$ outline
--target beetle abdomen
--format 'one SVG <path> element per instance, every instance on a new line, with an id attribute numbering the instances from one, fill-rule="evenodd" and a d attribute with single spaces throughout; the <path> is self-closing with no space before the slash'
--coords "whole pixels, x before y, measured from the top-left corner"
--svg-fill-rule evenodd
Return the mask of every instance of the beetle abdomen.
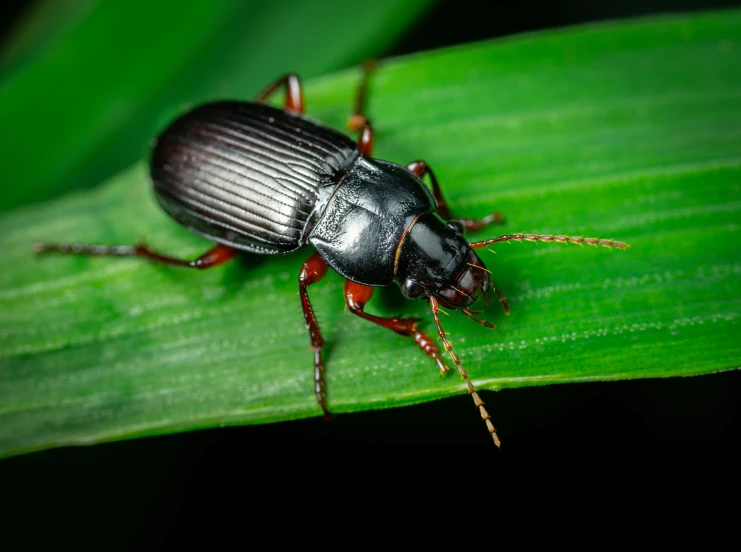
<path id="1" fill-rule="evenodd" d="M 177 119 L 159 138 L 152 157 L 151 173 L 157 199 L 166 212 L 185 227 L 214 241 L 257 253 L 287 253 L 303 246 L 313 222 L 319 215 L 337 181 L 358 154 L 354 142 L 342 134 L 306 118 L 261 104 L 237 102 L 220 102 L 201 106 Z"/>

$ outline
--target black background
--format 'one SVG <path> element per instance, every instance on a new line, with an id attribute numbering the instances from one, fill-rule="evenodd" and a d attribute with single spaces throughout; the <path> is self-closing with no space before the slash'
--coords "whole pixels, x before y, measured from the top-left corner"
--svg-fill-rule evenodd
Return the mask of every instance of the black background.
<path id="1" fill-rule="evenodd" d="M 679 510 L 694 513 L 726 510 L 738 497 L 738 470 L 741 458 L 735 442 L 739 434 L 738 402 L 741 371 L 698 377 L 606 383 L 575 384 L 482 393 L 500 430 L 504 448 L 495 450 L 466 396 L 405 408 L 339 416 L 332 424 L 315 419 L 269 425 L 208 430 L 85 447 L 50 450 L 0 461 L 4 536 L 17 545 L 56 544 L 68 538 L 80 545 L 98 537 L 109 547 L 186 543 L 196 534 L 209 533 L 225 516 L 245 510 L 244 521 L 291 514 L 332 523 L 333 513 L 365 504 L 382 495 L 388 503 L 412 501 L 412 489 L 425 488 L 439 497 L 439 513 L 455 522 L 462 503 L 447 504 L 445 496 L 457 488 L 468 506 L 482 502 L 493 509 L 507 507 L 515 497 L 527 497 L 534 505 L 557 500 L 575 514 L 587 510 L 623 513 L 648 506 L 659 514 Z M 496 5 L 491 13 L 470 0 L 442 1 L 391 51 L 392 55 L 527 31 L 618 17 L 731 5 L 739 2 L 653 1 L 619 3 L 556 1 L 543 8 L 532 2 Z M 6 4 L 0 9 L 3 31 L 19 12 L 19 4 Z M 283 505 L 266 510 L 262 506 L 275 501 Z M 255 508 L 264 510 L 255 518 Z"/>

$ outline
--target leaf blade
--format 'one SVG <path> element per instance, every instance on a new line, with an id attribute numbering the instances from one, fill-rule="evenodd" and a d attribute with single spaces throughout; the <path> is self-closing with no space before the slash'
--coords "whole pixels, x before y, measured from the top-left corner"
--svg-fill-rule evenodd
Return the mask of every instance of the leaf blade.
<path id="1" fill-rule="evenodd" d="M 422 156 L 432 165 L 455 212 L 478 217 L 496 209 L 507 215 L 506 232 L 567 233 L 617 238 L 631 243 L 630 251 L 601 251 L 575 246 L 502 244 L 484 260 L 513 306 L 509 318 L 493 307 L 486 314 L 499 327 L 491 332 L 456 315 L 443 319 L 453 343 L 477 386 L 487 389 L 566 382 L 700 374 L 740 366 L 741 271 L 738 214 L 741 209 L 741 140 L 741 66 L 738 48 L 723 47 L 741 41 L 741 11 L 596 26 L 432 52 L 384 64 L 372 83 L 370 108 L 378 131 L 377 156 L 404 163 Z M 56 445 L 91 442 L 224 424 L 257 423 L 319 415 L 312 393 L 311 357 L 296 292 L 296 274 L 304 254 L 272 259 L 248 256 L 232 266 L 196 273 L 129 260 L 68 258 L 29 259 L 29 242 L 50 237 L 129 243 L 142 236 L 162 251 L 194 256 L 207 247 L 206 242 L 177 229 L 150 200 L 144 165 L 138 165 L 99 189 L 7 215 L 0 222 L 9 269 L 0 276 L 0 420 L 0 448 L 6 455 Z M 344 313 L 341 279 L 331 274 L 310 292 L 329 346 L 326 354 L 330 403 L 336 413 L 415 403 L 466 391 L 458 377 L 437 378 L 435 366 L 406 340 Z M 340 126 L 346 115 L 357 70 L 310 81 L 307 93 L 314 116 Z M 381 289 L 369 306 L 375 313 L 428 316 L 424 304 L 403 302 L 395 289 Z"/>

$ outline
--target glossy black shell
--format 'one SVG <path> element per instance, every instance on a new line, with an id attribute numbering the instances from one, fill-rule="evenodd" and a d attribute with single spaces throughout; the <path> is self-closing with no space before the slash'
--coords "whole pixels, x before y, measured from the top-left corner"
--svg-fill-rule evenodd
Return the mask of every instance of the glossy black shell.
<path id="1" fill-rule="evenodd" d="M 437 209 L 436 202 L 423 182 L 406 169 L 393 163 L 360 156 L 355 143 L 348 137 L 307 117 L 260 104 L 236 102 L 220 102 L 201 106 L 177 119 L 159 138 L 152 154 L 151 172 L 156 198 L 166 212 L 189 230 L 215 241 L 242 250 L 268 254 L 289 254 L 310 242 L 334 270 L 347 279 L 366 285 L 388 286 L 395 278 L 398 249 L 406 232 L 420 215 Z"/>
<path id="2" fill-rule="evenodd" d="M 235 248 L 265 254 L 279 254 L 294 251 L 305 245 L 310 231 L 322 213 L 334 188 L 358 155 L 357 147 L 350 138 L 309 118 L 261 104 L 238 102 L 218 102 L 201 106 L 183 115 L 168 127 L 158 139 L 151 158 L 151 174 L 157 200 L 169 215 L 191 231 Z"/>
<path id="3" fill-rule="evenodd" d="M 372 286 L 383 286 L 391 284 L 396 274 L 398 250 L 403 237 L 415 221 L 423 214 L 435 210 L 437 205 L 429 190 L 422 181 L 405 168 L 389 162 L 360 156 L 344 176 L 330 200 L 324 213 L 309 237 L 309 242 L 314 245 L 328 264 L 342 276 L 355 282 Z"/>

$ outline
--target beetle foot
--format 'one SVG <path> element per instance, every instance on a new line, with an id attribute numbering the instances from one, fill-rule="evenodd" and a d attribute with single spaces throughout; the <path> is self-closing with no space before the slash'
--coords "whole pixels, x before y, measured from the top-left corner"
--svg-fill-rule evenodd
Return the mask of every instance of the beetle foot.
<path id="1" fill-rule="evenodd" d="M 494 224 L 504 224 L 504 218 L 499 212 L 494 212 L 480 219 L 460 219 L 459 222 L 461 222 L 467 232 L 475 232 Z"/>
<path id="2" fill-rule="evenodd" d="M 442 376 L 444 376 L 451 370 L 443 362 L 438 349 L 433 340 L 424 333 L 415 329 L 413 333 L 414 340 L 418 347 L 427 355 L 435 360 Z M 416 327 L 417 320 L 413 323 Z"/>

